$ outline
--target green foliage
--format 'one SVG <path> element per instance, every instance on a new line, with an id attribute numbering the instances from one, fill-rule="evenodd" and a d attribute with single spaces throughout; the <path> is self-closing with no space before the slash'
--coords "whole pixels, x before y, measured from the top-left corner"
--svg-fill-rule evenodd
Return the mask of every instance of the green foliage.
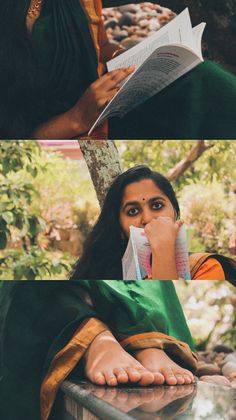
<path id="1" fill-rule="evenodd" d="M 171 169 L 183 159 L 186 157 L 192 147 L 196 144 L 196 140 L 187 140 L 183 141 L 175 140 L 140 140 L 136 141 L 130 141 L 116 142 L 123 160 L 124 170 L 137 164 L 145 164 L 165 175 Z M 207 145 L 211 144 L 213 147 L 204 152 L 200 158 L 176 181 L 173 182 L 173 186 L 178 190 L 182 189 L 184 185 L 188 185 L 194 182 L 208 183 L 214 180 L 224 184 L 229 188 L 233 180 L 236 180 L 236 167 L 235 163 L 236 157 L 236 146 L 235 141 L 222 140 L 206 141 Z"/>
<path id="2" fill-rule="evenodd" d="M 27 237 L 33 240 L 37 234 L 43 227 L 43 221 L 36 212 L 32 213 L 28 213 L 28 207 L 38 194 L 32 181 L 22 181 L 20 177 L 14 176 L 24 169 L 29 173 L 31 177 L 36 177 L 40 168 L 37 164 L 36 160 L 38 149 L 34 142 L 30 141 L 7 141 L 2 140 L 0 143 L 0 186 L 1 193 L 0 198 L 0 249 L 5 249 L 11 237 L 12 228 L 16 228 L 19 232 L 22 238 Z"/>
<path id="3" fill-rule="evenodd" d="M 15 280 L 44 280 L 48 278 L 52 279 L 54 278 L 58 278 L 58 275 L 63 274 L 63 279 L 67 279 L 67 274 L 71 267 L 70 263 L 65 261 L 60 260 L 56 257 L 52 258 L 50 254 L 36 246 L 32 246 L 27 252 L 23 251 L 15 250 L 8 250 L 7 255 L 3 256 L 0 260 L 0 279 Z"/>
<path id="4" fill-rule="evenodd" d="M 4 140 L 0 142 L 0 188 L 1 192 L 0 199 L 0 249 L 5 250 L 0 260 L 0 277 L 3 279 L 15 279 L 19 280 L 24 279 L 42 279 L 46 277 L 59 276 L 63 271 L 68 273 L 70 265 L 52 258 L 40 247 L 37 240 L 39 233 L 45 230 L 46 225 L 45 221 L 41 216 L 40 209 L 41 193 L 37 185 L 36 179 L 47 173 L 49 166 L 48 161 L 42 159 L 41 152 L 35 141 L 8 141 Z M 23 248 L 19 250 L 13 249 L 9 249 L 9 243 L 15 237 L 19 238 Z"/>

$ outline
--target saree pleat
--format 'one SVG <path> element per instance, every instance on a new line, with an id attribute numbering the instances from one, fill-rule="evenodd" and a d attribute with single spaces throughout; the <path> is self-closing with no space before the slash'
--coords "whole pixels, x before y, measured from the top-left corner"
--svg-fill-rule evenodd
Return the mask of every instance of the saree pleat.
<path id="1" fill-rule="evenodd" d="M 44 6 L 40 15 L 33 27 L 32 34 L 32 39 L 38 59 L 38 65 L 42 75 L 42 90 L 45 100 L 45 108 L 42 112 L 42 119 L 48 119 L 53 116 L 66 111 L 75 104 L 88 86 L 98 77 L 97 70 L 98 64 L 97 55 L 90 32 L 87 18 L 78 0 L 68 0 L 65 2 L 61 0 L 53 1 L 45 0 Z"/>

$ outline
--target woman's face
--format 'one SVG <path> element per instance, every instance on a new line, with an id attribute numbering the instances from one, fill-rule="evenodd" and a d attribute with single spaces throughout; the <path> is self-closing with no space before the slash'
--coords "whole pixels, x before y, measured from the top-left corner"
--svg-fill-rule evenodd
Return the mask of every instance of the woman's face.
<path id="1" fill-rule="evenodd" d="M 122 230 L 127 238 L 129 237 L 130 233 L 129 227 L 132 225 L 136 227 L 144 228 L 146 224 L 160 216 L 169 217 L 175 220 L 176 218 L 174 209 L 169 199 L 156 185 L 151 179 L 144 179 L 137 182 L 134 182 L 126 186 L 122 199 L 119 219 Z"/>

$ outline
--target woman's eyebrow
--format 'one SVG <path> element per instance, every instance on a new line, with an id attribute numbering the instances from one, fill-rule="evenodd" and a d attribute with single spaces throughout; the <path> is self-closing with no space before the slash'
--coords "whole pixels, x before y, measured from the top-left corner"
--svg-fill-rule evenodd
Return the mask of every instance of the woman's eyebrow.
<path id="1" fill-rule="evenodd" d="M 152 197 L 147 201 L 150 202 L 157 200 L 161 200 L 166 201 L 166 197 L 164 196 L 154 196 L 156 197 Z"/>

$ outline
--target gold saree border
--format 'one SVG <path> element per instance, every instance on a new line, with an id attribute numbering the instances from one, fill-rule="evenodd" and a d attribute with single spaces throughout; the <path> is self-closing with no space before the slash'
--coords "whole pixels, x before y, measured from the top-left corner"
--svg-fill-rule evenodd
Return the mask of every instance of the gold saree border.
<path id="1" fill-rule="evenodd" d="M 225 280 L 225 277 L 223 269 L 220 263 L 215 259 L 214 258 L 214 254 L 210 253 L 194 253 L 189 256 L 190 267 L 191 273 L 191 277 L 193 280 L 198 271 L 204 263 L 207 263 L 207 259 L 210 257 L 212 257 L 216 263 L 218 268 L 220 269 L 221 267 L 222 275 L 222 280 Z M 212 262 L 209 258 L 209 264 L 212 264 Z"/>
<path id="2" fill-rule="evenodd" d="M 198 358 L 196 354 L 192 351 L 187 343 L 183 342 L 163 333 L 155 332 L 148 332 L 134 335 L 130 337 L 125 338 L 120 341 L 122 347 L 129 351 L 136 351 L 141 349 L 152 348 L 156 348 L 164 350 L 169 350 L 174 355 L 178 356 L 194 370 L 196 370 L 197 366 Z"/>
<path id="3" fill-rule="evenodd" d="M 104 70 L 104 66 L 100 63 L 100 59 L 101 43 L 103 29 L 102 10 L 102 4 L 101 0 L 79 0 L 83 9 L 84 12 L 88 20 L 89 29 L 91 34 L 98 59 L 98 72 L 99 76 L 101 75 Z"/>
<path id="4" fill-rule="evenodd" d="M 33 25 L 40 15 L 42 9 L 43 1 L 44 0 L 31 0 L 28 10 L 26 18 L 26 25 L 29 32 L 32 32 Z"/>
<path id="5" fill-rule="evenodd" d="M 82 357 L 92 341 L 99 334 L 107 329 L 107 326 L 101 321 L 95 318 L 90 318 L 85 320 L 76 332 L 68 344 L 56 354 L 51 363 L 48 371 L 41 386 L 40 395 L 41 416 L 41 420 L 47 420 L 50 414 L 59 386 L 74 368 Z"/>

